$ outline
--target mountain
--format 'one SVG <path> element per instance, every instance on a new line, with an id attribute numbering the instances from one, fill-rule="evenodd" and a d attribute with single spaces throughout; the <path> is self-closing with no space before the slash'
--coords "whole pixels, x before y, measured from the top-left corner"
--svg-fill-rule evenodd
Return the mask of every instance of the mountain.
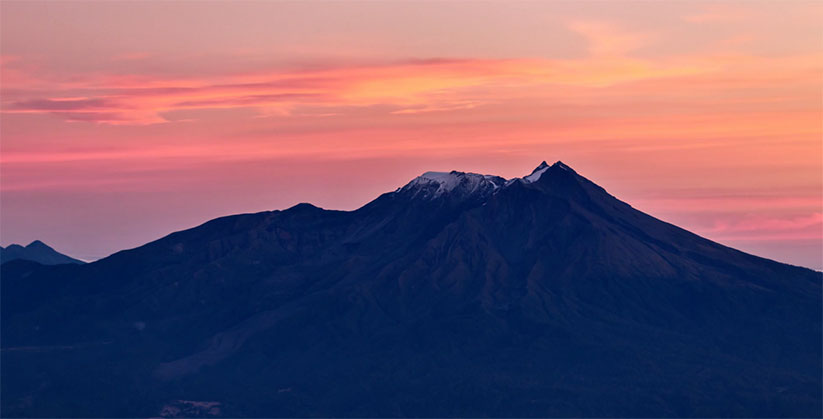
<path id="1" fill-rule="evenodd" d="M 20 260 L 3 264 L 0 298 L 2 345 L 2 416 L 170 417 L 397 416 L 435 417 L 674 416 L 819 417 L 823 409 L 821 295 L 822 273 L 757 257 L 720 245 L 631 208 L 561 162 L 544 164 L 525 177 L 513 179 L 459 172 L 429 172 L 353 211 L 329 211 L 304 203 L 285 210 L 223 217 L 86 265 L 44 266 Z"/>
<path id="2" fill-rule="evenodd" d="M 25 247 L 17 244 L 8 245 L 6 248 L 0 247 L 0 264 L 13 260 L 21 259 L 36 262 L 45 265 L 70 264 L 84 264 L 85 262 L 60 253 L 39 240 L 35 240 Z"/>

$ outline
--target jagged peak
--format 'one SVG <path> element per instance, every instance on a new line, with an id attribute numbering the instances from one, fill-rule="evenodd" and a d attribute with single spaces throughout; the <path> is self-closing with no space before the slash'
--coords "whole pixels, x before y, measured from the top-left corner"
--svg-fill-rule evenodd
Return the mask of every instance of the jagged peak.
<path id="1" fill-rule="evenodd" d="M 562 169 L 569 171 L 573 173 L 576 173 L 571 167 L 562 162 L 563 161 L 558 160 L 558 161 L 554 163 L 551 167 L 554 167 Z"/>
<path id="2" fill-rule="evenodd" d="M 527 183 L 531 183 L 535 182 L 540 179 L 543 173 L 550 167 L 545 160 L 543 161 L 528 175 L 522 178 Z"/>
<path id="3" fill-rule="evenodd" d="M 548 165 L 546 161 L 541 162 L 532 172 L 532 173 L 522 178 L 524 182 L 529 183 L 533 183 L 539 181 L 542 175 L 546 172 L 551 169 L 560 169 L 568 171 L 572 173 L 576 173 L 572 168 L 562 162 L 558 160 L 553 165 Z"/>

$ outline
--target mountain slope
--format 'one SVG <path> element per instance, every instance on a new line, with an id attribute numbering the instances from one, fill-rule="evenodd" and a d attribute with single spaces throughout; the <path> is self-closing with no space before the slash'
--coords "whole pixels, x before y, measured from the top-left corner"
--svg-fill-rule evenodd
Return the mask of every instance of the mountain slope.
<path id="1" fill-rule="evenodd" d="M 36 262 L 44 265 L 71 264 L 83 264 L 84 262 L 70 257 L 60 253 L 39 240 L 36 240 L 24 247 L 17 244 L 8 245 L 6 248 L 0 247 L 0 264 L 13 260 L 21 259 Z"/>
<path id="2" fill-rule="evenodd" d="M 79 416 L 127 416 L 191 414 L 239 416 L 819 416 L 821 409 L 821 273 L 748 255 L 710 241 L 635 210 L 560 162 L 540 165 L 530 176 L 513 180 L 458 172 L 428 173 L 354 211 L 328 211 L 304 203 L 283 211 L 224 217 L 88 265 L 47 267 L 12 261 L 2 267 L 3 415 Z M 219 409 L 182 410 L 183 400 Z"/>

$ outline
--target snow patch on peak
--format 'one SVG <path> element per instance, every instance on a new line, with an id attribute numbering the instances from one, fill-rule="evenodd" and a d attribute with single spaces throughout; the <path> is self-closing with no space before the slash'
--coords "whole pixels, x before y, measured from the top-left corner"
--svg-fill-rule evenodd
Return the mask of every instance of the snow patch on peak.
<path id="1" fill-rule="evenodd" d="M 533 183 L 538 181 L 545 172 L 551 168 L 561 169 L 569 172 L 576 173 L 573 169 L 568 166 L 561 161 L 556 162 L 550 166 L 544 160 L 531 174 L 526 176 L 522 178 L 524 182 L 529 183 Z"/>
<path id="2" fill-rule="evenodd" d="M 498 176 L 454 171 L 448 172 L 439 172 L 429 171 L 417 177 L 400 190 L 426 190 L 426 194 L 435 197 L 448 193 L 458 193 L 467 195 L 476 193 L 483 194 L 494 191 L 501 187 L 505 184 L 506 180 Z"/>
<path id="3" fill-rule="evenodd" d="M 418 178 L 422 181 L 429 181 L 437 183 L 441 185 L 441 188 L 448 190 L 452 190 L 459 184 L 464 173 L 455 171 L 449 172 L 438 172 L 430 171 L 425 173 Z"/>
<path id="4" fill-rule="evenodd" d="M 530 175 L 524 177 L 523 180 L 527 183 L 532 183 L 538 181 L 544 172 L 550 167 L 544 160 L 538 167 L 534 169 Z"/>
<path id="5" fill-rule="evenodd" d="M 528 183 L 532 183 L 538 181 L 542 175 L 547 169 L 548 171 L 548 167 L 538 170 L 531 174 L 523 178 Z"/>

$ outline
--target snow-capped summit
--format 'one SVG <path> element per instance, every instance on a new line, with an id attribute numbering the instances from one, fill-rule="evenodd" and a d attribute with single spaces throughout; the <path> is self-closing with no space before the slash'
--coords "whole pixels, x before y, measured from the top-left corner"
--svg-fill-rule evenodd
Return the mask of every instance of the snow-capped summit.
<path id="1" fill-rule="evenodd" d="M 524 177 L 523 180 L 528 183 L 532 183 L 538 180 L 543 173 L 550 167 L 544 160 L 538 167 L 536 167 L 530 175 Z"/>
<path id="2" fill-rule="evenodd" d="M 413 192 L 414 196 L 421 196 L 433 198 L 447 194 L 464 196 L 469 195 L 487 195 L 495 191 L 506 183 L 506 179 L 498 176 L 454 171 L 448 172 L 437 172 L 429 171 L 414 179 L 398 191 L 402 191 Z"/>
<path id="3" fill-rule="evenodd" d="M 486 197 L 490 196 L 499 190 L 518 182 L 529 184 L 537 182 L 549 169 L 558 168 L 575 173 L 572 169 L 560 161 L 550 165 L 544 160 L 528 175 L 521 178 L 513 178 L 508 180 L 500 176 L 457 171 L 445 172 L 428 171 L 417 177 L 402 188 L 398 188 L 396 192 L 410 193 L 412 198 L 434 198 L 446 195 L 465 197 L 469 196 L 476 197 Z"/>
<path id="4" fill-rule="evenodd" d="M 565 170 L 573 173 L 577 173 L 575 171 L 561 161 L 558 161 L 551 165 L 548 165 L 546 161 L 544 161 L 535 168 L 531 174 L 526 176 L 522 178 L 524 182 L 529 183 L 533 183 L 538 181 L 546 171 L 552 168 L 556 168 Z"/>

